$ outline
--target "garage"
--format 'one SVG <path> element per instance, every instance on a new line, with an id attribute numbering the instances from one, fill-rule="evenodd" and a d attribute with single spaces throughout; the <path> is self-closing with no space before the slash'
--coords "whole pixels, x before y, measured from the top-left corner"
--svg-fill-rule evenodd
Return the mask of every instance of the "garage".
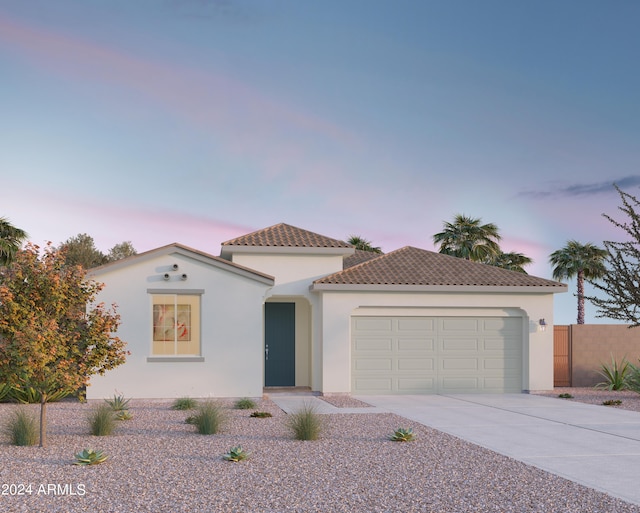
<path id="1" fill-rule="evenodd" d="M 521 317 L 443 316 L 434 317 L 390 316 L 351 316 L 351 394 L 399 394 L 496 393 L 521 392 L 523 388 L 523 321 Z"/>

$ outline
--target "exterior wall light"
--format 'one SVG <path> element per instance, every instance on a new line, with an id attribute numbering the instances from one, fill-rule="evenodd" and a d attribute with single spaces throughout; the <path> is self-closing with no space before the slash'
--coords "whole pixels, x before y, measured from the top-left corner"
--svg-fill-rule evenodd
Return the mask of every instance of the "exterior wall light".
<path id="1" fill-rule="evenodd" d="M 546 331 L 547 324 L 544 318 L 541 318 L 539 321 L 540 330 L 543 332 Z"/>

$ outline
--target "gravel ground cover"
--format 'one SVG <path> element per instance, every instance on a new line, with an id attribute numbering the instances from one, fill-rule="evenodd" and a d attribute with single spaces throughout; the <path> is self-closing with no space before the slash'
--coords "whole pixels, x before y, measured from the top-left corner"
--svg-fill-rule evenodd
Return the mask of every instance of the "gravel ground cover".
<path id="1" fill-rule="evenodd" d="M 88 435 L 85 417 L 95 403 L 64 402 L 49 404 L 49 448 L 11 446 L 3 439 L 0 445 L 0 511 L 5 512 L 316 512 L 640 512 L 640 508 L 432 429 L 391 414 L 346 414 L 324 415 L 325 430 L 320 440 L 307 442 L 293 440 L 285 425 L 286 416 L 273 402 L 259 399 L 256 409 L 272 413 L 272 418 L 250 418 L 251 410 L 234 410 L 231 401 L 221 401 L 230 420 L 219 435 L 198 435 L 185 420 L 192 412 L 170 410 L 171 401 L 132 400 L 129 407 L 134 419 L 120 422 L 114 435 L 100 438 Z M 82 467 L 72 465 L 74 454 L 85 448 L 102 449 L 110 459 L 101 465 Z M 417 440 L 401 444 L 386 439 L 397 427 L 413 427 Z M 251 453 L 248 460 L 236 463 L 224 461 L 221 456 L 237 444 Z M 1 424 L 17 405 L 0 404 Z"/>
<path id="2" fill-rule="evenodd" d="M 613 400 L 620 400 L 622 404 L 606 406 L 609 408 L 615 408 L 633 411 L 640 412 L 640 394 L 632 391 L 610 391 L 591 388 L 579 388 L 564 387 L 557 388 L 552 392 L 538 392 L 537 395 L 556 397 L 560 394 L 571 394 L 573 398 L 563 400 L 580 402 L 597 405 L 602 405 L 604 401 Z"/>

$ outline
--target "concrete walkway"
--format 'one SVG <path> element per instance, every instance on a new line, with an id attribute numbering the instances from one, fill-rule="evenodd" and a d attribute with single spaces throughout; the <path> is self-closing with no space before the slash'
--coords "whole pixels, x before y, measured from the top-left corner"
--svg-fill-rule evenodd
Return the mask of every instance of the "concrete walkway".
<path id="1" fill-rule="evenodd" d="M 419 423 L 439 430 L 629 502 L 640 505 L 640 479 L 637 472 L 640 467 L 640 413 L 546 397 L 524 394 L 487 394 L 391 396 L 359 396 L 355 398 L 375 406 L 372 408 L 337 408 L 313 396 L 270 395 L 270 399 L 287 412 L 296 410 L 305 402 L 316 406 L 318 413 L 364 413 L 391 412 Z"/>

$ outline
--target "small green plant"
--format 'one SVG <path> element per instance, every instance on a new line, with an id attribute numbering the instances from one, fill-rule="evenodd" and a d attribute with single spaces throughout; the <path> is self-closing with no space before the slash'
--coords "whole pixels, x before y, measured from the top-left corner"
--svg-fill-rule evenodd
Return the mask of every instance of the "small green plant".
<path id="1" fill-rule="evenodd" d="M 637 393 L 640 393 L 640 367 L 634 365 L 629 363 L 629 369 L 628 373 L 626 377 L 626 384 L 628 389 Z"/>
<path id="2" fill-rule="evenodd" d="M 11 387 L 8 393 L 8 397 L 16 402 L 24 404 L 37 404 L 41 402 L 41 394 L 32 387 Z M 46 403 L 55 402 L 59 401 L 71 393 L 67 390 L 59 390 L 49 394 L 48 393 Z"/>
<path id="3" fill-rule="evenodd" d="M 389 440 L 397 442 L 408 442 L 414 440 L 415 436 L 412 428 L 404 429 L 406 428 L 397 428 L 393 434 L 389 435 Z"/>
<path id="4" fill-rule="evenodd" d="M 238 400 L 234 403 L 234 407 L 237 409 L 252 409 L 256 407 L 256 403 L 251 399 L 246 397 Z"/>
<path id="5" fill-rule="evenodd" d="M 574 396 L 569 393 L 562 393 L 558 395 L 559 398 L 568 399 L 574 398 L 572 397 Z"/>
<path id="6" fill-rule="evenodd" d="M 229 452 L 223 455 L 223 458 L 228 461 L 238 462 L 245 459 L 250 455 L 240 446 L 235 446 L 230 449 Z"/>
<path id="7" fill-rule="evenodd" d="M 105 399 L 105 402 L 110 406 L 113 411 L 118 412 L 123 411 L 128 409 L 128 404 L 130 400 L 125 398 L 124 395 L 117 395 L 115 393 L 113 399 Z"/>
<path id="8" fill-rule="evenodd" d="M 624 357 L 619 366 L 612 354 L 611 356 L 611 364 L 609 365 L 602 363 L 600 369 L 598 372 L 606 380 L 595 385 L 595 388 L 611 390 L 623 390 L 627 388 L 627 374 L 632 370 L 628 361 Z"/>
<path id="9" fill-rule="evenodd" d="M 214 402 L 209 400 L 200 404 L 197 409 L 197 413 L 193 415 L 192 422 L 188 422 L 195 426 L 198 433 L 207 435 L 218 433 L 221 429 L 225 421 L 225 416 L 221 406 Z"/>
<path id="10" fill-rule="evenodd" d="M 18 446 L 26 446 L 35 445 L 39 439 L 39 426 L 38 422 L 34 416 L 21 408 L 18 408 L 6 422 L 4 428 L 4 432 L 8 437 L 11 444 Z"/>
<path id="11" fill-rule="evenodd" d="M 90 433 L 95 436 L 106 436 L 111 435 L 115 427 L 115 416 L 111 407 L 106 404 L 99 404 L 88 414 L 88 421 L 90 429 Z"/>
<path id="12" fill-rule="evenodd" d="M 255 411 L 250 414 L 250 417 L 259 418 L 267 418 L 272 417 L 272 414 L 268 412 L 260 411 Z"/>
<path id="13" fill-rule="evenodd" d="M 121 421 L 131 420 L 134 416 L 128 411 L 130 410 L 124 409 L 126 410 L 121 410 L 116 412 L 115 415 L 115 419 Z"/>
<path id="14" fill-rule="evenodd" d="M 316 440 L 318 439 L 322 429 L 322 423 L 320 417 L 316 412 L 314 407 L 305 403 L 301 409 L 288 415 L 286 422 L 287 426 L 293 433 L 295 439 L 300 440 Z"/>
<path id="15" fill-rule="evenodd" d="M 186 424 L 195 425 L 195 421 L 196 417 L 195 415 L 191 415 L 185 419 L 185 422 Z"/>
<path id="16" fill-rule="evenodd" d="M 76 454 L 75 456 L 76 460 L 75 459 L 74 465 L 80 465 L 84 466 L 89 465 L 93 465 L 102 463 L 108 459 L 108 456 L 103 453 L 103 451 L 95 451 L 91 449 L 84 449 L 83 451 Z"/>
<path id="17" fill-rule="evenodd" d="M 175 400 L 172 405 L 172 409 L 177 410 L 188 410 L 195 409 L 198 403 L 195 399 L 187 397 L 183 397 Z"/>
<path id="18" fill-rule="evenodd" d="M 622 400 L 614 399 L 610 400 L 606 400 L 601 403 L 606 406 L 611 406 L 618 405 L 622 404 Z"/>

